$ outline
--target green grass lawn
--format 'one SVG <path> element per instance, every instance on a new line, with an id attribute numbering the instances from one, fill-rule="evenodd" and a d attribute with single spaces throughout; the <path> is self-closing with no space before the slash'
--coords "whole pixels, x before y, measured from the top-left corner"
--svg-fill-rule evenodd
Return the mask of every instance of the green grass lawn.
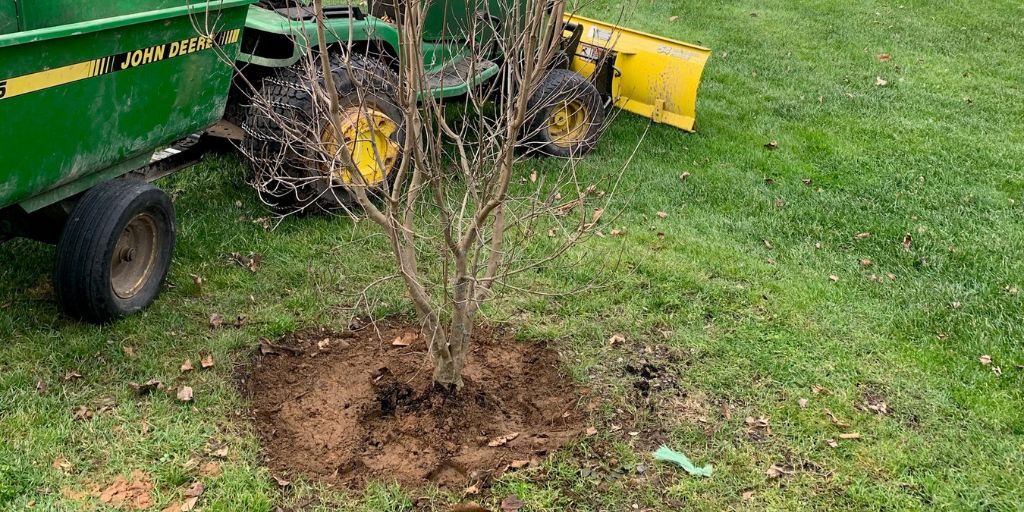
<path id="1" fill-rule="evenodd" d="M 540 467 L 507 475 L 480 500 L 492 506 L 514 492 L 533 510 L 909 509 L 1012 510 L 1024 507 L 1024 299 L 1016 290 L 1024 287 L 1024 5 L 1010 1 L 641 1 L 627 25 L 714 48 L 701 93 L 697 134 L 653 125 L 626 175 L 627 188 L 609 207 L 625 236 L 593 239 L 569 258 L 590 256 L 534 274 L 526 284 L 567 291 L 599 279 L 597 291 L 554 298 L 507 295 L 487 307 L 486 320 L 517 326 L 522 340 L 556 340 L 572 374 L 589 390 L 599 433 L 564 449 Z M 242 180 L 243 168 L 235 157 L 218 157 L 160 183 L 176 197 L 180 239 L 167 290 L 151 310 L 111 326 L 94 328 L 59 316 L 49 284 L 54 248 L 16 240 L 0 247 L 0 508 L 45 510 L 96 509 L 100 504 L 67 497 L 140 469 L 152 476 L 156 510 L 181 497 L 204 461 L 220 461 L 222 474 L 204 477 L 203 510 L 271 510 L 276 506 L 322 510 L 411 510 L 415 502 L 441 511 L 460 496 L 376 485 L 357 495 L 298 481 L 282 492 L 262 465 L 233 376 L 260 336 L 274 337 L 305 326 L 345 326 L 364 286 L 392 270 L 384 239 L 371 225 L 342 218 L 287 219 L 270 232 L 252 220 L 268 215 Z M 581 169 L 596 181 L 622 164 L 648 123 L 622 114 Z M 638 398 L 624 366 L 643 359 L 660 364 L 677 388 Z M 660 441 L 715 469 L 712 478 L 699 479 L 651 461 L 650 452 Z M 195 388 L 195 401 L 188 407 L 160 394 L 137 398 L 128 384 L 154 378 Z M 382 287 L 369 296 L 375 314 L 410 312 L 397 287 Z M 229 252 L 263 254 L 263 265 L 255 274 L 229 260 Z M 180 375 L 179 364 L 210 353 L 215 367 Z M 210 313 L 247 319 L 242 328 L 209 328 Z M 587 14 L 612 20 L 621 6 L 602 0 Z M 90 420 L 75 420 L 75 409 L 84 405 L 95 413 Z M 746 417 L 765 418 L 771 429 L 747 424 Z M 608 347 L 610 334 L 623 333 L 627 342 Z M 777 479 L 766 474 L 773 464 L 787 472 Z M 861 434 L 857 440 L 838 440 L 843 432 Z M 223 461 L 209 452 L 227 446 Z M 887 414 L 868 409 L 884 401 Z"/>

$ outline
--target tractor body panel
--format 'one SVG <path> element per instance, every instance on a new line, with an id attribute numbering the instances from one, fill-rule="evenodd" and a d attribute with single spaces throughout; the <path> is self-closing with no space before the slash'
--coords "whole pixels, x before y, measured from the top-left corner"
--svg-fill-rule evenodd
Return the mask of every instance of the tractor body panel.
<path id="1" fill-rule="evenodd" d="M 222 118 L 233 73 L 232 62 L 250 0 L 201 1 L 184 5 L 176 0 L 102 2 L 101 12 L 111 17 L 60 24 L 83 16 L 95 3 L 76 0 L 37 0 L 24 21 L 44 27 L 0 35 L 0 120 L 0 153 L 5 157 L 0 173 L 0 209 L 18 204 L 28 213 L 59 201 L 148 162 L 150 155 L 158 148 L 209 126 Z M 196 28 L 208 24 L 208 37 L 199 35 Z M 227 60 L 217 53 L 222 50 L 227 53 Z"/>

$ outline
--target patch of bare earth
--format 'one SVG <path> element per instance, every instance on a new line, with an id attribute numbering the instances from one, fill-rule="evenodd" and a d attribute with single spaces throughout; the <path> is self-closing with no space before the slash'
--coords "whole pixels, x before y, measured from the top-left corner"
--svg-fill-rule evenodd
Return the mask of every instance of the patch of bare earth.
<path id="1" fill-rule="evenodd" d="M 582 432 L 584 415 L 578 408 L 579 392 L 561 369 L 559 354 L 541 345 L 518 343 L 505 333 L 478 327 L 464 375 L 465 389 L 453 396 L 433 388 L 425 342 L 415 335 L 415 328 L 407 325 L 386 325 L 335 334 L 318 330 L 295 333 L 278 340 L 261 342 L 260 354 L 242 378 L 242 386 L 252 401 L 252 416 L 271 472 L 280 479 L 302 477 L 357 489 L 370 480 L 395 481 L 411 488 L 429 483 L 457 489 L 485 485 L 505 471 L 530 466 Z"/>

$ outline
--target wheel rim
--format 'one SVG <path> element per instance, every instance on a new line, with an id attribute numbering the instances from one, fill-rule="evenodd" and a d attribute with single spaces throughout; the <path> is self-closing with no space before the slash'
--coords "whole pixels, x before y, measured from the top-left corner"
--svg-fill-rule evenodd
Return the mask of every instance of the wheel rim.
<path id="1" fill-rule="evenodd" d="M 158 252 L 158 230 L 156 221 L 150 214 L 142 212 L 138 214 L 129 221 L 117 240 L 111 260 L 111 285 L 115 294 L 122 299 L 129 299 L 136 295 L 148 281 L 153 274 Z"/>
<path id="2" fill-rule="evenodd" d="M 552 143 L 564 148 L 569 148 L 584 141 L 588 132 L 589 114 L 585 105 L 581 100 L 573 100 L 562 104 L 559 108 L 553 108 L 549 118 L 548 129 Z"/>
<path id="3" fill-rule="evenodd" d="M 358 185 L 377 186 L 383 182 L 397 164 L 400 152 L 400 145 L 390 138 L 398 129 L 398 124 L 383 112 L 370 108 L 351 107 L 342 111 L 340 117 L 339 128 L 344 140 L 344 148 L 351 155 L 357 171 L 362 178 L 362 183 L 357 182 L 350 171 L 338 157 L 341 147 L 338 143 L 334 128 L 329 124 L 321 134 L 321 139 L 328 154 L 335 157 L 325 165 L 325 172 L 345 185 Z"/>

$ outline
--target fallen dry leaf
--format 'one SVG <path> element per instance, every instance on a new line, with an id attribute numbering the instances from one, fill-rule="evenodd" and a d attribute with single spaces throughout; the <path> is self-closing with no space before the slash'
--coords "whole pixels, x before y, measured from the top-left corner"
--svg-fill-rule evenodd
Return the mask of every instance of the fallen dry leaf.
<path id="1" fill-rule="evenodd" d="M 330 338 L 326 338 L 322 340 L 317 342 L 317 344 L 318 350 L 323 351 L 329 351 L 330 349 L 331 342 Z"/>
<path id="2" fill-rule="evenodd" d="M 418 334 L 413 331 L 406 331 L 392 341 L 392 346 L 401 347 L 407 347 L 411 345 L 418 338 Z"/>
<path id="3" fill-rule="evenodd" d="M 126 357 L 132 359 L 136 357 L 133 346 L 127 346 L 127 345 L 122 347 L 122 349 Z"/>
<path id="4" fill-rule="evenodd" d="M 888 53 L 882 53 L 877 55 L 877 59 L 881 62 L 889 62 L 891 59 L 891 55 Z"/>
<path id="5" fill-rule="evenodd" d="M 178 389 L 176 396 L 178 400 L 184 402 L 188 402 L 192 401 L 193 397 L 193 389 L 188 386 L 183 386 Z"/>
<path id="6" fill-rule="evenodd" d="M 475 502 L 468 502 L 459 504 L 452 508 L 452 512 L 490 512 L 485 508 L 481 506 Z"/>
<path id="7" fill-rule="evenodd" d="M 137 384 L 133 382 L 129 383 L 129 386 L 132 387 L 136 394 L 140 396 L 147 394 L 155 390 L 159 389 L 163 387 L 161 381 L 155 379 L 151 379 L 141 384 Z"/>
<path id="8" fill-rule="evenodd" d="M 771 140 L 771 141 L 765 144 L 764 147 L 769 150 L 775 150 L 779 148 L 779 142 L 776 140 Z"/>
<path id="9" fill-rule="evenodd" d="M 998 366 L 992 366 L 992 370 L 993 374 L 997 376 L 1001 376 L 1002 375 L 1002 371 L 1000 367 Z"/>
<path id="10" fill-rule="evenodd" d="M 273 478 L 279 487 L 284 488 L 290 486 L 290 481 L 286 479 L 273 475 Z"/>
<path id="11" fill-rule="evenodd" d="M 519 436 L 519 432 L 513 432 L 503 436 L 499 437 L 492 440 L 488 442 L 488 447 L 496 447 L 504 445 L 511 441 L 515 439 Z"/>
<path id="12" fill-rule="evenodd" d="M 480 493 L 479 482 L 478 482 L 464 489 L 464 491 L 463 491 L 465 495 L 476 495 Z"/>
<path id="13" fill-rule="evenodd" d="M 863 258 L 858 260 L 858 262 L 861 267 L 869 267 L 873 265 L 873 261 L 867 258 Z"/>
<path id="14" fill-rule="evenodd" d="M 46 382 L 42 380 L 38 380 L 35 389 L 38 394 L 42 394 L 46 392 L 47 386 Z"/>
<path id="15" fill-rule="evenodd" d="M 810 186 L 813 184 L 813 180 L 811 179 L 801 179 L 801 181 L 804 185 L 809 186 Z"/>
<path id="16" fill-rule="evenodd" d="M 531 461 L 527 459 L 520 460 L 513 460 L 508 466 L 512 469 L 521 469 L 527 467 Z"/>
<path id="17" fill-rule="evenodd" d="M 913 237 L 910 233 L 906 233 L 908 234 L 905 234 L 902 241 L 902 245 L 905 250 L 910 251 L 912 246 Z"/>
<path id="18" fill-rule="evenodd" d="M 793 470 L 783 466 L 772 464 L 766 472 L 767 477 L 773 479 L 779 478 L 786 475 L 790 475 L 794 473 Z"/>
<path id="19" fill-rule="evenodd" d="M 189 512 L 195 509 L 197 503 L 200 497 L 188 497 L 180 507 L 181 512 Z"/>
<path id="20" fill-rule="evenodd" d="M 222 448 L 215 450 L 211 452 L 211 455 L 218 458 L 225 459 L 228 457 L 228 448 L 226 447 L 222 447 Z"/>
<path id="21" fill-rule="evenodd" d="M 598 433 L 598 429 L 594 427 L 588 427 L 585 431 L 586 436 L 590 437 L 595 435 Z"/>
<path id="22" fill-rule="evenodd" d="M 659 218 L 664 219 L 668 217 L 668 213 L 663 211 L 658 211 L 656 214 Z"/>
<path id="23" fill-rule="evenodd" d="M 535 183 L 537 180 L 538 175 L 535 169 L 529 174 L 529 179 L 531 183 Z"/>
<path id="24" fill-rule="evenodd" d="M 507 495 L 502 501 L 500 505 L 503 512 L 518 512 L 521 508 L 525 506 L 525 503 L 519 499 L 516 495 Z"/>
<path id="25" fill-rule="evenodd" d="M 63 380 L 68 381 L 75 380 L 83 378 L 81 374 L 74 370 L 70 370 L 65 373 Z"/>
<path id="26" fill-rule="evenodd" d="M 798 400 L 798 404 L 801 409 L 806 408 L 808 404 L 808 399 L 804 398 L 802 398 Z"/>
<path id="27" fill-rule="evenodd" d="M 207 369 L 213 367 L 215 364 L 212 354 L 210 354 L 203 358 L 202 357 L 200 364 L 202 369 Z"/>
<path id="28" fill-rule="evenodd" d="M 680 181 L 685 182 L 690 177 L 690 173 L 688 172 L 683 172 L 679 177 Z"/>
<path id="29" fill-rule="evenodd" d="M 201 481 L 197 481 L 193 482 L 191 486 L 184 491 L 184 496 L 189 497 L 198 497 L 202 495 L 205 489 L 204 485 Z"/>
<path id="30" fill-rule="evenodd" d="M 785 201 L 781 198 L 777 198 L 774 202 L 775 207 L 778 209 L 783 209 L 785 206 Z"/>
<path id="31" fill-rule="evenodd" d="M 983 365 L 990 365 L 992 362 L 992 358 L 991 356 L 986 354 L 979 357 L 979 362 Z"/>
<path id="32" fill-rule="evenodd" d="M 59 457 L 55 459 L 51 466 L 54 469 L 56 469 L 66 474 L 71 473 L 73 469 L 73 465 L 64 457 Z"/>
<path id="33" fill-rule="evenodd" d="M 837 448 L 838 446 L 838 442 L 834 439 L 826 439 L 826 443 L 829 447 L 833 448 Z"/>
<path id="34" fill-rule="evenodd" d="M 616 333 L 609 337 L 607 341 L 609 345 L 614 345 L 626 342 L 626 338 L 621 334 Z"/>
<path id="35" fill-rule="evenodd" d="M 209 477 L 213 478 L 218 476 L 222 474 L 222 469 L 220 464 L 216 462 L 206 462 L 199 468 L 198 473 L 201 476 Z"/>
<path id="36" fill-rule="evenodd" d="M 553 229 L 549 229 L 547 235 L 552 238 L 556 237 L 556 231 Z"/>
<path id="37" fill-rule="evenodd" d="M 824 409 L 824 411 L 834 425 L 843 428 L 849 428 L 849 424 L 839 420 L 830 409 Z"/>
<path id="38" fill-rule="evenodd" d="M 602 216 L 604 212 L 604 208 L 596 208 L 593 213 L 592 215 L 591 224 L 597 224 Z"/>
<path id="39" fill-rule="evenodd" d="M 862 232 L 855 235 L 854 235 L 853 239 L 858 241 L 862 241 L 867 239 L 871 236 L 870 232 Z"/>
<path id="40" fill-rule="evenodd" d="M 876 80 L 875 85 L 879 87 L 884 87 L 888 85 L 888 81 L 879 76 L 880 77 L 876 77 Z"/>
<path id="41" fill-rule="evenodd" d="M 675 22 L 678 18 L 678 16 L 674 15 L 672 16 L 670 16 L 669 19 L 670 22 Z"/>
<path id="42" fill-rule="evenodd" d="M 753 497 L 755 492 L 751 491 L 744 491 L 741 496 L 741 500 L 745 502 L 750 501 Z"/>
<path id="43" fill-rule="evenodd" d="M 842 433 L 838 435 L 839 439 L 846 440 L 853 440 L 860 439 L 860 436 L 861 437 L 859 433 Z"/>
<path id="44" fill-rule="evenodd" d="M 213 313 L 209 316 L 208 323 L 211 328 L 218 328 L 222 326 L 224 322 L 223 317 L 219 314 Z"/>
<path id="45" fill-rule="evenodd" d="M 181 366 L 180 365 L 180 370 L 183 374 L 190 371 L 194 369 L 193 368 L 192 363 L 190 359 L 185 359 Z"/>
<path id="46" fill-rule="evenodd" d="M 86 421 L 92 419 L 93 415 L 92 411 L 86 406 L 83 405 L 76 408 L 72 417 L 76 420 Z"/>
<path id="47" fill-rule="evenodd" d="M 764 239 L 762 241 L 765 247 L 769 250 L 773 249 L 773 245 L 770 240 Z"/>
<path id="48" fill-rule="evenodd" d="M 98 497 L 100 501 L 114 508 L 124 508 L 140 510 L 146 509 L 152 506 L 153 502 L 150 492 L 153 488 L 152 480 L 147 474 L 139 470 L 134 470 L 129 480 L 120 475 L 107 487 L 101 491 Z"/>
<path id="49" fill-rule="evenodd" d="M 204 280 L 201 276 L 193 274 L 191 274 L 191 277 L 194 284 L 197 287 L 198 291 L 202 292 L 202 288 Z"/>
<path id="50" fill-rule="evenodd" d="M 829 276 L 829 280 L 833 282 L 838 282 L 840 278 L 837 275 L 833 274 Z"/>

